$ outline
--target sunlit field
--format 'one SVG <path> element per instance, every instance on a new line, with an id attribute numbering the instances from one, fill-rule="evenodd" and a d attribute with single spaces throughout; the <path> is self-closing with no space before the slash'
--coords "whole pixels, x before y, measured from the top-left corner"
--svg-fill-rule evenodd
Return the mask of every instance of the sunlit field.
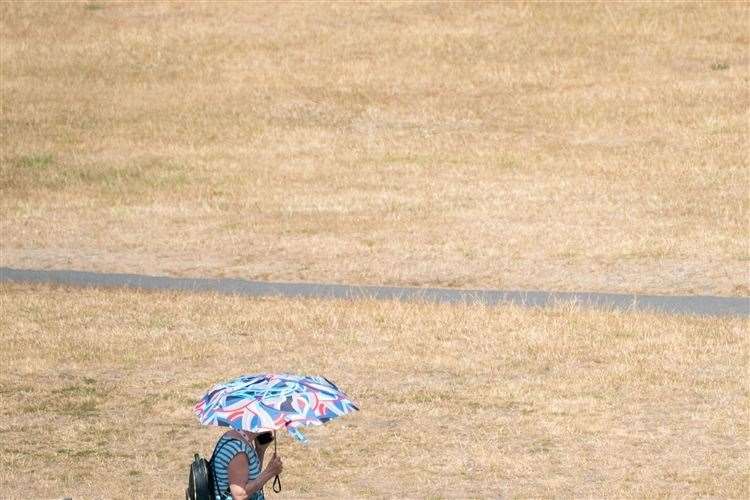
<path id="1" fill-rule="evenodd" d="M 526 4 L 522 3 L 114 3 L 2 2 L 0 11 L 0 266 L 288 281 L 569 291 L 750 296 L 750 6 L 739 3 Z M 279 445 L 285 464 L 282 498 L 750 497 L 750 391 L 747 320 L 581 309 L 572 304 L 545 309 L 389 302 L 268 299 L 0 284 L 0 496 L 14 498 L 181 498 L 193 452 L 209 454 L 220 430 L 199 426 L 191 408 L 209 386 L 245 373 L 279 371 L 325 375 L 360 404 L 362 411 L 309 431 L 307 448 L 282 435 Z"/>
<path id="2" fill-rule="evenodd" d="M 529 289 L 744 295 L 750 292 L 748 237 L 749 10 L 743 3 L 502 4 L 486 3 L 281 4 L 197 3 L 5 3 L 0 4 L 0 192 L 0 264 L 16 267 L 55 268 L 279 280 Z"/>
<path id="3" fill-rule="evenodd" d="M 279 446 L 285 462 L 282 497 L 689 497 L 704 496 L 740 498 L 749 496 L 747 321 L 577 310 L 573 308 L 538 310 L 387 302 L 290 300 L 67 289 L 13 285 L 0 287 L 0 365 L 0 489 L 6 497 L 43 498 L 178 498 L 184 490 L 187 467 L 194 451 L 209 453 L 219 430 L 200 426 L 190 409 L 212 384 L 245 373 L 280 370 L 324 375 L 332 379 L 362 407 L 360 412 L 306 432 L 312 442 L 307 448 L 282 435 Z"/>

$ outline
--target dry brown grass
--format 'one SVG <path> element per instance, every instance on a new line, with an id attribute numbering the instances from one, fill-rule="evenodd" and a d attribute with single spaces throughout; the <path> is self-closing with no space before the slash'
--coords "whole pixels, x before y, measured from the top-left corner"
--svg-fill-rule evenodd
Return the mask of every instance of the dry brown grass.
<path id="1" fill-rule="evenodd" d="M 377 302 L 293 301 L 15 286 L 1 286 L 0 351 L 0 492 L 11 497 L 178 498 L 184 485 L 186 466 L 194 450 L 209 452 L 218 430 L 200 427 L 190 411 L 193 403 L 212 383 L 247 372 L 280 370 L 324 374 L 339 383 L 363 408 L 358 414 L 307 432 L 314 444 L 306 448 L 283 438 L 280 449 L 286 461 L 284 497 L 575 497 L 748 497 L 750 461 L 748 442 L 748 338 L 746 321 L 562 309 L 538 310 Z"/>
<path id="2" fill-rule="evenodd" d="M 746 295 L 750 287 L 748 241 L 748 89 L 750 18 L 747 4 L 411 4 L 297 4 L 7 3 L 0 5 L 1 120 L 0 201 L 2 265 L 195 275 L 227 275 L 263 279 L 569 290 L 663 292 Z"/>

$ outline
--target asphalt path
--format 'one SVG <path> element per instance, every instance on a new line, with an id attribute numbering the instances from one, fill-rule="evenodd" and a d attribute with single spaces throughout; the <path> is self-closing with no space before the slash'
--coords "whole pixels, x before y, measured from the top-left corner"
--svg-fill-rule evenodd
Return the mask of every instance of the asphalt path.
<path id="1" fill-rule="evenodd" d="M 488 305 L 511 304 L 533 307 L 541 307 L 573 302 L 583 306 L 603 309 L 649 311 L 678 314 L 721 316 L 750 316 L 750 297 L 684 296 L 649 295 L 571 292 L 513 291 L 377 286 L 358 286 L 334 284 L 265 282 L 226 278 L 184 278 L 130 274 L 103 273 L 68 270 L 40 270 L 0 267 L 0 283 L 39 283 L 83 287 L 100 287 L 104 288 L 121 287 L 148 290 L 162 290 L 200 292 L 210 292 L 258 297 L 273 296 L 300 298 L 363 299 L 421 301 L 440 303 L 479 303 Z"/>

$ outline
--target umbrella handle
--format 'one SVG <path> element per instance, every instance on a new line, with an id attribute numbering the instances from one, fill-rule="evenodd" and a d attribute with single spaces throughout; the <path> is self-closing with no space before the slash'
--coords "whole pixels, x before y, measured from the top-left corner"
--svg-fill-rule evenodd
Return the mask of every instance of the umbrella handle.
<path id="1" fill-rule="evenodd" d="M 273 491 L 276 493 L 280 493 L 281 491 L 281 483 L 279 475 L 276 475 L 273 482 L 272 487 Z M 277 445 L 276 432 L 274 429 L 274 441 L 273 439 L 274 447 L 274 455 L 276 455 L 277 451 Z"/>

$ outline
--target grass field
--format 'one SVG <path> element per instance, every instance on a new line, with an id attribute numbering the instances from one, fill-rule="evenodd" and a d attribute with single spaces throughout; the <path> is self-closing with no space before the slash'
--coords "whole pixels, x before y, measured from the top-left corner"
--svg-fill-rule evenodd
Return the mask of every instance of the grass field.
<path id="1" fill-rule="evenodd" d="M 750 296 L 750 6 L 739 3 L 266 3 L 2 2 L 0 11 L 0 266 L 367 284 Z M 175 498 L 182 493 L 193 451 L 209 453 L 219 430 L 199 427 L 190 409 L 210 385 L 245 372 L 278 371 L 322 374 L 337 382 L 363 409 L 358 414 L 309 432 L 309 448 L 282 439 L 285 497 L 749 497 L 750 493 L 750 399 L 748 320 L 554 308 L 548 310 L 416 303 L 267 299 L 0 285 L 0 497 Z"/>
<path id="2" fill-rule="evenodd" d="M 0 287 L 0 365 L 0 489 L 6 497 L 177 498 L 184 487 L 186 467 L 193 451 L 209 452 L 218 430 L 200 427 L 190 411 L 197 398 L 214 383 L 247 372 L 283 370 L 326 374 L 360 404 L 363 411 L 307 433 L 313 443 L 306 448 L 282 437 L 284 497 L 697 497 L 746 497 L 750 494 L 748 434 L 747 321 L 560 309 L 543 310 L 373 302 L 258 300 L 228 297 L 66 289 L 12 285 Z"/>
<path id="3" fill-rule="evenodd" d="M 0 264 L 12 266 L 241 277 L 260 279 L 566 290 L 743 295 L 750 293 L 748 134 L 750 11 L 742 3 L 634 4 L 469 4 L 383 3 L 379 4 L 95 3 L 0 3 L 0 140 Z"/>

